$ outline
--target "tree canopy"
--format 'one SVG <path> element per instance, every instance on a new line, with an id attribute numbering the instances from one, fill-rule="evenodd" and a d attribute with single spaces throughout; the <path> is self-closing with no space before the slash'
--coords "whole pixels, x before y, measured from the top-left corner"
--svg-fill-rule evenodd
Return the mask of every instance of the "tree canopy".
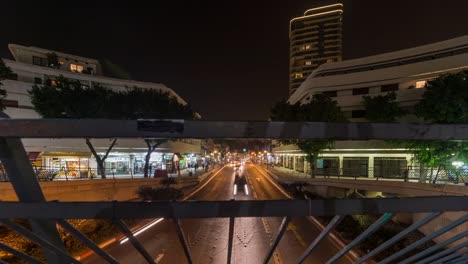
<path id="1" fill-rule="evenodd" d="M 374 122 L 395 122 L 397 119 L 405 114 L 405 111 L 401 109 L 396 101 L 396 92 L 390 92 L 385 95 L 380 95 L 372 97 L 370 96 L 363 96 L 363 104 L 365 108 L 366 113 L 366 117 L 369 121 Z"/>
<path id="2" fill-rule="evenodd" d="M 5 107 L 2 102 L 2 99 L 6 97 L 7 94 L 6 91 L 7 90 L 1 89 L 2 84 L 3 85 L 1 81 L 7 78 L 12 72 L 10 68 L 6 66 L 1 58 L 0 59 L 0 111 L 2 111 L 6 108 Z"/>
<path id="3" fill-rule="evenodd" d="M 299 121 L 322 122 L 344 122 L 346 119 L 340 109 L 336 102 L 326 95 L 320 94 L 315 94 L 310 102 L 303 104 L 298 103 L 294 104 L 290 104 L 286 101 L 280 101 L 271 108 L 271 120 L 276 121 Z M 311 175 L 315 177 L 315 167 L 318 156 L 324 149 L 330 149 L 334 147 L 334 141 L 326 140 L 283 140 L 282 144 L 294 144 L 307 155 L 306 157 L 311 166 Z"/>
<path id="4" fill-rule="evenodd" d="M 444 75 L 427 82 L 422 99 L 415 107 L 415 112 L 417 116 L 423 118 L 426 122 L 449 124 L 468 124 L 468 71 L 460 71 L 462 72 Z M 411 151 L 419 162 L 427 166 L 434 167 L 441 165 L 451 165 L 450 162 L 454 160 L 468 162 L 468 143 L 464 142 L 442 141 L 411 141 L 403 143 L 405 147 Z"/>
<path id="5" fill-rule="evenodd" d="M 42 86 L 34 85 L 30 91 L 31 101 L 34 106 L 36 111 L 43 117 L 48 118 L 95 118 L 118 119 L 138 119 L 142 118 L 151 119 L 157 118 L 166 119 L 195 119 L 195 113 L 189 105 L 184 105 L 178 102 L 176 98 L 170 95 L 169 93 L 154 89 L 144 89 L 136 87 L 120 91 L 116 91 L 99 85 L 95 85 L 91 88 L 84 86 L 77 80 L 70 80 L 61 76 L 54 83 Z M 117 139 L 114 139 L 103 157 L 98 155 L 89 139 L 86 139 L 86 143 L 95 157 L 98 164 L 98 168 L 102 177 L 105 178 L 104 161 L 115 144 Z M 165 142 L 165 140 L 161 140 L 145 139 L 148 149 L 145 167 L 145 176 L 148 176 L 147 170 L 150 156 L 157 146 Z"/>
<path id="6" fill-rule="evenodd" d="M 195 117 L 194 112 L 189 105 L 183 105 L 178 102 L 176 98 L 170 95 L 169 93 L 154 89 L 143 89 L 136 87 L 121 91 L 117 91 L 98 85 L 89 88 L 84 86 L 78 81 L 69 80 L 63 77 L 59 77 L 55 86 L 49 85 L 40 86 L 35 84 L 29 92 L 31 99 L 36 111 L 43 117 L 48 118 L 96 118 L 119 119 L 157 118 L 180 119 L 191 119 Z"/>
<path id="7" fill-rule="evenodd" d="M 421 101 L 415 106 L 416 115 L 427 121 L 434 123 L 444 123 L 448 124 L 461 123 L 468 123 L 468 70 L 467 70 L 456 73 L 444 75 L 432 80 L 428 81 L 426 85 L 424 94 Z"/>

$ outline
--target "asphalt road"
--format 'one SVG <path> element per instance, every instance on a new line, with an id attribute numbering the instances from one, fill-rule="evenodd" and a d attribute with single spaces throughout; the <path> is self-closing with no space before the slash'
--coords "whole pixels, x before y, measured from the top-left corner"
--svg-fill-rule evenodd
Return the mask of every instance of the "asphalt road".
<path id="1" fill-rule="evenodd" d="M 233 167 L 225 167 L 214 176 L 205 180 L 201 189 L 188 199 L 193 200 L 212 200 L 287 199 L 286 194 L 282 192 L 278 185 L 262 168 L 248 164 L 243 168 L 241 173 L 247 177 L 249 194 L 247 195 L 240 189 L 236 195 L 233 194 L 233 186 L 235 174 Z M 213 263 L 226 263 L 227 257 L 228 233 L 228 219 L 216 218 L 218 219 L 189 219 L 181 221 L 182 228 L 188 241 L 193 262 L 198 264 Z M 262 263 L 272 240 L 277 232 L 282 218 L 237 218 L 235 222 L 232 258 L 232 263 L 253 264 Z M 169 220 L 164 220 L 137 236 L 138 239 L 157 262 L 163 264 L 172 264 L 187 263 L 183 250 L 177 237 L 174 224 Z M 320 228 L 309 219 L 305 218 L 298 218 L 291 221 L 270 263 L 295 263 L 306 248 L 320 232 Z M 136 264 L 147 263 L 129 242 L 123 243 L 115 242 L 104 249 L 121 263 Z M 340 246 L 330 239 L 325 239 L 304 263 L 324 263 L 336 253 Z M 86 263 L 105 263 L 100 257 L 93 255 L 82 261 Z M 353 263 L 346 255 L 337 263 Z"/>

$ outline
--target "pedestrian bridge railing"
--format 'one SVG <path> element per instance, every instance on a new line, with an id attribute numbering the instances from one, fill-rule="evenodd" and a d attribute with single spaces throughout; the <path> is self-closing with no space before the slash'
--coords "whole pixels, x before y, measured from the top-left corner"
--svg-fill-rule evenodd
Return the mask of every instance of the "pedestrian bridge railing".
<path id="1" fill-rule="evenodd" d="M 120 263 L 71 225 L 64 219 L 110 219 L 116 225 L 148 263 L 155 263 L 155 261 L 130 230 L 123 219 L 140 219 L 161 218 L 172 219 L 188 263 L 193 263 L 189 247 L 184 233 L 180 225 L 180 219 L 229 218 L 227 263 L 230 263 L 233 243 L 234 225 L 238 217 L 283 217 L 282 222 L 263 262 L 268 264 L 292 217 L 325 216 L 334 217 L 307 248 L 297 262 L 301 264 L 340 223 L 346 215 L 367 214 L 380 215 L 379 219 L 326 262 L 335 263 L 357 245 L 374 233 L 397 213 L 429 213 L 426 217 L 422 218 L 379 246 L 358 259 L 355 263 L 366 263 L 374 256 L 437 217 L 444 211 L 468 211 L 468 196 L 446 196 L 444 197 L 383 198 L 371 199 L 336 199 L 314 200 L 291 200 L 217 201 L 166 201 L 144 202 L 50 202 L 46 203 L 0 202 L 0 223 L 53 253 L 64 263 L 81 263 L 68 254 L 65 249 L 56 245 L 45 236 L 30 231 L 10 219 L 27 219 L 39 221 L 52 221 L 74 236 L 108 263 Z M 468 231 L 463 232 L 429 248 L 412 254 L 412 251 L 433 238 L 439 236 L 468 221 L 468 213 L 458 219 L 441 227 L 432 233 L 379 262 L 380 263 L 414 263 L 465 263 L 468 257 L 466 250 Z M 33 263 L 41 262 L 7 245 L 0 242 L 0 249 L 9 252 L 20 259 Z M 462 241 L 454 247 L 445 248 L 443 246 Z"/>
<path id="2" fill-rule="evenodd" d="M 454 211 L 468 211 L 468 196 L 459 196 L 340 200 L 236 201 L 108 202 L 46 202 L 35 173 L 20 138 L 154 138 L 158 139 L 211 138 L 301 139 L 332 140 L 468 140 L 468 125 L 424 125 L 402 124 L 351 123 L 273 122 L 241 122 L 162 120 L 108 120 L 24 119 L 0 119 L 0 159 L 20 202 L 0 202 L 0 223 L 40 246 L 49 264 L 81 263 L 68 254 L 57 229 L 57 223 L 109 263 L 119 262 L 68 223 L 65 219 L 111 219 L 149 264 L 156 262 L 133 235 L 123 219 L 150 218 L 163 217 L 173 219 L 179 239 L 183 247 L 188 263 L 193 263 L 179 219 L 229 217 L 229 233 L 227 263 L 231 262 L 234 224 L 237 217 L 284 217 L 263 263 L 268 263 L 292 217 L 319 216 L 334 217 L 309 246 L 297 262 L 302 263 L 317 246 L 349 214 L 377 214 L 381 217 L 362 233 L 351 241 L 326 263 L 335 263 L 355 246 L 364 240 L 390 220 L 394 214 L 401 212 L 415 213 L 425 212 L 430 214 L 414 223 L 398 234 L 360 258 L 356 263 L 363 263 L 394 243 L 435 218 L 443 212 Z M 466 231 L 417 254 L 410 253 L 420 245 L 468 221 L 468 214 L 464 215 L 457 219 L 379 263 L 392 263 L 397 259 L 403 263 L 412 263 L 415 259 L 419 263 L 465 263 L 468 257 L 466 252 L 467 240 L 450 249 L 444 247 L 468 236 Z M 11 253 L 29 263 L 41 263 L 36 259 L 1 242 L 0 249 Z M 31 226 L 31 231 L 15 223 L 12 219 L 27 219 Z"/>

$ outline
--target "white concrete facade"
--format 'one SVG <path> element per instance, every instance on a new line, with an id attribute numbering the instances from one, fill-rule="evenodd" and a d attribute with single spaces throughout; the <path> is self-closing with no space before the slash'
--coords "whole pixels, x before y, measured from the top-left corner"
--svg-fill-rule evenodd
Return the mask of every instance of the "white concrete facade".
<path id="1" fill-rule="evenodd" d="M 441 75 L 468 69 L 468 35 L 456 38 L 418 47 L 363 58 L 323 64 L 313 71 L 308 77 L 290 97 L 288 102 L 292 104 L 309 102 L 314 94 L 325 94 L 336 100 L 341 109 L 349 120 L 357 122 L 366 120 L 361 115 L 364 109 L 362 102 L 364 96 L 372 96 L 383 95 L 390 91 L 394 91 L 397 96 L 396 101 L 404 108 L 410 110 L 423 96 L 426 82 Z M 336 159 L 331 163 L 339 170 L 335 172 L 341 175 L 348 165 L 357 170 L 359 166 L 363 167 L 361 174 L 366 174 L 370 177 L 382 172 L 377 171 L 376 158 L 383 160 L 380 164 L 391 164 L 395 166 L 403 164 L 408 167 L 418 166 L 407 152 L 403 149 L 394 149 L 380 142 L 349 141 L 351 142 L 337 142 L 335 150 L 325 150 L 319 159 Z M 275 147 L 273 151 L 282 166 L 301 172 L 309 172 L 309 164 L 303 161 L 304 155 L 293 145 Z M 415 116 L 404 117 L 402 121 L 415 121 Z M 298 159 L 301 167 L 297 168 Z M 400 168 L 401 173 L 406 168 Z M 393 167 L 388 171 L 394 171 Z"/>
<path id="2" fill-rule="evenodd" d="M 394 91 L 397 95 L 397 101 L 405 108 L 409 108 L 418 102 L 424 92 L 424 86 L 426 81 L 447 73 L 457 72 L 468 68 L 468 35 L 423 46 L 363 58 L 323 64 L 315 70 L 311 74 L 289 98 L 289 102 L 293 104 L 299 102 L 304 103 L 309 101 L 314 94 L 323 93 L 335 99 L 348 118 L 358 122 L 361 117 L 353 114 L 358 110 L 363 110 L 362 101 L 362 96 L 373 96 L 385 94 L 389 91 Z"/>
<path id="3" fill-rule="evenodd" d="M 135 87 L 146 89 L 156 89 L 167 92 L 182 104 L 187 103 L 171 89 L 160 83 L 152 83 L 104 77 L 99 61 L 92 59 L 34 47 L 26 47 L 18 45 L 10 44 L 9 48 L 16 61 L 4 59 L 5 64 L 12 70 L 15 76 L 7 80 L 2 81 L 2 88 L 8 92 L 4 102 L 7 108 L 3 111 L 12 118 L 40 118 L 39 114 L 33 108 L 28 92 L 34 84 L 41 85 L 47 80 L 54 80 L 61 75 L 67 78 L 80 81 L 83 86 L 91 87 L 96 84 L 115 90 L 123 90 Z M 66 156 L 66 153 L 86 153 L 91 154 L 83 139 L 23 139 L 23 143 L 28 152 L 53 153 L 61 153 Z M 176 142 L 169 142 L 159 147 L 155 152 L 168 153 L 201 153 L 201 140 L 184 140 Z M 147 148 L 143 139 L 119 139 L 113 151 L 123 153 L 145 153 Z M 47 54 L 55 53 L 61 63 L 58 67 L 50 67 L 38 58 L 47 60 Z M 97 152 L 104 152 L 111 142 L 106 139 L 97 139 L 93 141 Z M 84 70 L 89 67 L 92 71 L 85 73 L 71 70 L 71 64 L 82 66 Z M 34 65 L 35 62 L 43 65 Z M 94 164 L 90 159 L 90 165 Z"/>

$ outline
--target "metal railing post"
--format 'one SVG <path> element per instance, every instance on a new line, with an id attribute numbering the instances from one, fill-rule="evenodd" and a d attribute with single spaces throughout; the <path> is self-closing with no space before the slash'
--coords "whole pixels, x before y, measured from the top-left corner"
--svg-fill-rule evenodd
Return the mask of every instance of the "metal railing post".
<path id="1" fill-rule="evenodd" d="M 435 212 L 430 214 L 424 218 L 414 223 L 410 226 L 399 233 L 376 248 L 358 260 L 357 259 L 356 264 L 360 264 L 371 258 L 373 256 L 379 253 L 385 249 L 401 239 L 406 236 L 410 233 L 429 222 L 435 218 L 440 215 L 440 212 Z"/>
<path id="2" fill-rule="evenodd" d="M 33 170 L 21 140 L 17 138 L 0 138 L 0 160 L 4 166 L 10 181 L 20 202 L 45 202 L 45 198 L 42 192 L 41 188 Z M 44 238 L 59 249 L 66 251 L 57 229 L 53 222 L 49 220 L 29 220 L 30 223 L 34 232 Z M 63 258 L 55 252 L 42 246 L 45 255 L 49 263 L 56 263 L 60 264 L 64 262 Z"/>
<path id="3" fill-rule="evenodd" d="M 156 264 L 156 262 L 155 261 L 147 251 L 135 237 L 131 231 L 127 226 L 123 220 L 119 219 L 113 219 L 114 222 L 117 226 L 128 239 L 135 248 L 143 257 L 148 263 L 152 264 Z"/>
<path id="4" fill-rule="evenodd" d="M 330 222 L 325 229 L 323 229 L 321 233 L 319 235 L 309 246 L 297 261 L 297 264 L 302 264 L 309 255 L 317 246 L 334 228 L 344 219 L 344 215 L 336 215 Z"/>
<path id="5" fill-rule="evenodd" d="M 188 245 L 187 241 L 180 224 L 180 220 L 175 218 L 173 220 L 176 226 L 176 231 L 180 242 L 182 246 L 187 259 L 187 261 L 189 264 L 193 264 L 192 259 Z"/>
<path id="6" fill-rule="evenodd" d="M 263 263 L 266 264 L 268 264 L 269 261 L 274 252 L 282 237 L 291 219 L 291 217 L 287 216 L 289 217 L 284 217 L 278 231 L 268 252 Z"/>
<path id="7" fill-rule="evenodd" d="M 12 248 L 0 242 L 0 250 L 11 253 L 12 254 L 16 257 L 25 261 L 28 263 L 35 264 L 43 264 L 42 262 L 22 252 Z M 2 262 L 0 258 L 0 263 L 5 263 L 7 262 Z"/>
<path id="8" fill-rule="evenodd" d="M 76 229 L 70 224 L 66 221 L 62 219 L 59 219 L 55 221 L 66 230 L 66 231 L 74 236 L 89 248 L 109 263 L 114 264 L 119 264 L 119 262 L 114 258 L 108 254 L 98 246 L 92 241 Z"/>
<path id="9" fill-rule="evenodd" d="M 359 243 L 365 239 L 380 228 L 383 225 L 388 221 L 390 220 L 393 215 L 392 213 L 385 213 L 368 228 L 362 233 L 347 245 L 339 252 L 329 260 L 328 259 L 327 264 L 330 264 L 335 263 L 352 248 Z"/>
<path id="10" fill-rule="evenodd" d="M 234 217 L 230 217 L 229 220 L 229 227 L 228 244 L 227 260 L 227 264 L 231 264 L 232 252 L 233 244 L 234 226 L 235 222 L 235 218 Z"/>

